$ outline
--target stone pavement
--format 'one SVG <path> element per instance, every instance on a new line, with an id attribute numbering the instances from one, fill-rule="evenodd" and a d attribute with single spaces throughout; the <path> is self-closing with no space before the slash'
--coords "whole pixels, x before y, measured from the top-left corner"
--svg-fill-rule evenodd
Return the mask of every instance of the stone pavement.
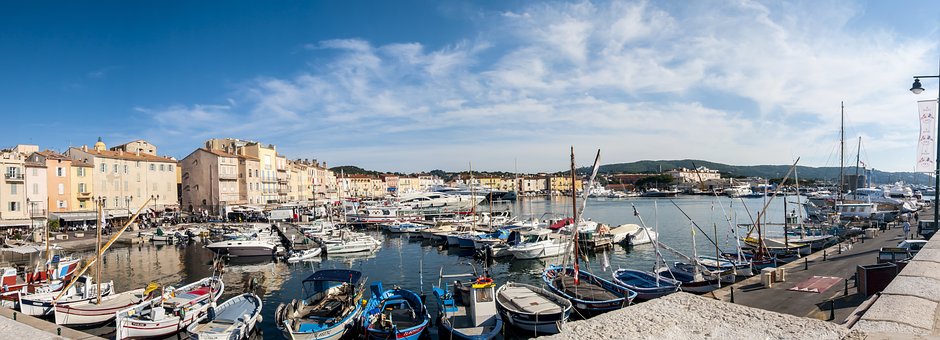
<path id="1" fill-rule="evenodd" d="M 868 334 L 870 339 L 883 339 L 905 337 L 940 337 L 940 315 L 937 308 L 940 303 L 940 241 L 932 240 L 917 254 L 864 313 L 852 329 L 862 331 Z"/>
<path id="2" fill-rule="evenodd" d="M 856 293 L 854 281 L 849 281 L 848 296 L 844 292 L 846 280 L 855 274 L 857 265 L 869 265 L 877 263 L 878 250 L 882 247 L 894 247 L 902 240 L 902 231 L 898 229 L 889 229 L 872 238 L 853 243 L 845 242 L 814 253 L 794 262 L 782 266 L 786 272 L 786 282 L 776 282 L 772 288 L 764 288 L 760 282 L 760 277 L 756 276 L 721 289 L 707 295 L 730 303 L 732 287 L 734 292 L 734 303 L 787 314 L 824 320 L 830 320 L 830 308 L 834 307 L 835 317 L 832 321 L 839 322 L 846 319 L 865 299 Z M 821 293 L 802 292 L 787 290 L 795 285 L 813 277 L 822 276 L 843 278 L 839 282 Z"/>
<path id="3" fill-rule="evenodd" d="M 28 339 L 32 340 L 47 339 L 104 339 L 91 335 L 62 326 L 57 325 L 51 322 L 19 313 L 7 308 L 0 307 L 0 334 L 5 339 Z"/>

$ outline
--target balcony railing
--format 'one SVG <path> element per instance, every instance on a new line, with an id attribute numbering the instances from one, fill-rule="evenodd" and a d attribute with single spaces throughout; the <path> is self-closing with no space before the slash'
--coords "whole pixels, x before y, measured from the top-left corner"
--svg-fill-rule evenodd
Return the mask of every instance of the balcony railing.
<path id="1" fill-rule="evenodd" d="M 25 180 L 25 176 L 24 174 L 16 173 L 6 173 L 4 177 L 8 181 L 23 181 Z"/>
<path id="2" fill-rule="evenodd" d="M 33 218 L 44 218 L 48 215 L 46 209 L 36 208 L 30 210 L 30 216 Z"/>

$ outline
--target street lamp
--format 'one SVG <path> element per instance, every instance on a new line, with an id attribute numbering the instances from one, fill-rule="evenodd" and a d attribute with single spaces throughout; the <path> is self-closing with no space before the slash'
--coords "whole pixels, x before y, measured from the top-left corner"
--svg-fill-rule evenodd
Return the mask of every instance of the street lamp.
<path id="1" fill-rule="evenodd" d="M 938 112 L 934 112 L 935 118 L 937 121 L 938 127 L 934 137 L 937 145 L 937 153 L 935 156 L 936 165 L 934 174 L 935 180 L 933 206 L 933 222 L 935 229 L 939 223 L 940 224 L 940 203 L 940 158 L 936 158 L 940 155 L 940 141 L 936 141 L 937 137 L 940 137 L 940 117 L 937 117 Z M 930 76 L 914 76 L 914 82 L 910 90 L 913 94 L 921 94 L 925 90 L 921 84 L 920 78 L 940 78 L 940 74 L 936 75 Z M 940 86 L 938 86 L 938 106 L 937 111 L 940 111 Z"/>

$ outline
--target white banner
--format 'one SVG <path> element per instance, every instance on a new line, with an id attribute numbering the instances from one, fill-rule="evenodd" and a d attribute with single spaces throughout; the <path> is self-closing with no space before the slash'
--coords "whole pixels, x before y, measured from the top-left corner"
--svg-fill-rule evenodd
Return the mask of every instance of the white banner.
<path id="1" fill-rule="evenodd" d="M 926 100 L 922 101 L 918 101 L 918 111 L 920 123 L 920 132 L 917 149 L 917 161 L 915 171 L 922 172 L 933 173 L 936 168 L 936 159 L 937 155 L 936 151 L 937 113 L 937 100 Z"/>

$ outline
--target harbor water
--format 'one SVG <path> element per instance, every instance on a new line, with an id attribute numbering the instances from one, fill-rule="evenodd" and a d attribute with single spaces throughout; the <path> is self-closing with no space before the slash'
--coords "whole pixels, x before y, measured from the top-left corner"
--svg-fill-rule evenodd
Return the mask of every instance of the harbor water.
<path id="1" fill-rule="evenodd" d="M 246 291 L 252 279 L 257 281 L 257 292 L 264 302 L 259 338 L 272 339 L 282 338 L 274 323 L 274 313 L 279 304 L 302 298 L 301 281 L 319 269 L 346 268 L 361 271 L 368 282 L 382 281 L 385 287 L 399 286 L 426 294 L 432 317 L 437 313 L 436 302 L 431 293 L 432 285 L 439 285 L 439 273 L 451 274 L 479 272 L 483 270 L 483 262 L 473 258 L 473 250 L 451 249 L 422 240 L 419 235 L 395 234 L 373 230 L 367 232 L 383 242 L 376 252 L 341 256 L 325 255 L 317 260 L 293 264 L 264 258 L 248 260 L 234 259 L 227 263 L 223 279 L 226 287 L 224 299 Z M 765 205 L 766 199 L 732 199 L 725 197 L 690 196 L 668 199 L 631 198 L 627 199 L 589 199 L 583 217 L 613 226 L 626 223 L 640 224 L 640 217 L 650 228 L 658 228 L 661 242 L 690 256 L 694 237 L 699 255 L 715 255 L 716 247 L 709 239 L 716 240 L 721 251 L 732 251 L 736 244 L 731 225 L 750 222 Z M 103 260 L 104 280 L 113 280 L 118 291 L 142 288 L 152 281 L 165 285 L 181 285 L 211 275 L 212 253 L 199 244 L 177 245 L 144 244 L 110 249 Z M 617 245 L 604 251 L 587 253 L 587 262 L 581 265 L 604 278 L 619 268 L 652 269 L 656 258 L 653 246 L 648 244 L 634 247 Z M 487 269 L 498 285 L 509 281 L 541 285 L 541 273 L 546 265 L 560 262 L 560 257 L 537 260 L 495 260 Z M 546 215 L 571 216 L 571 198 L 522 197 L 514 203 L 495 204 L 492 209 L 512 209 L 518 218 L 541 217 Z M 784 216 L 784 196 L 771 201 L 767 210 L 767 222 L 782 223 Z M 106 326 L 83 331 L 107 337 L 114 327 Z M 795 196 L 788 196 L 789 210 L 795 209 Z M 507 337 L 526 337 L 526 334 L 511 333 Z M 490 209 L 490 205 L 480 205 L 479 211 Z M 676 258 L 670 254 L 663 253 L 667 260 Z M 690 217 L 700 229 L 693 227 Z"/>

